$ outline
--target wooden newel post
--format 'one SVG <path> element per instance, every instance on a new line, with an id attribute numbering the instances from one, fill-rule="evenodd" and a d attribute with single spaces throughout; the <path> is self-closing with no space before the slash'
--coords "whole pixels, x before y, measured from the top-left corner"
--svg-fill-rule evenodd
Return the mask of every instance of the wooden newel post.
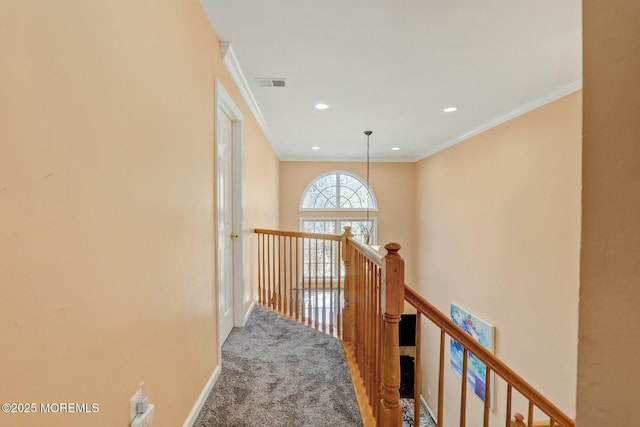
<path id="1" fill-rule="evenodd" d="M 385 246 L 387 253 L 383 259 L 382 270 L 382 284 L 381 295 L 384 326 L 383 367 L 383 383 L 382 398 L 380 402 L 380 426 L 385 427 L 400 427 L 402 423 L 402 410 L 399 403 L 400 373 L 399 339 L 398 334 L 398 326 L 404 306 L 404 261 L 398 253 L 401 247 L 398 243 L 390 243 Z"/>
<path id="2" fill-rule="evenodd" d="M 516 413 L 513 418 L 514 418 L 511 422 L 511 426 L 514 427 L 527 427 L 525 423 L 524 422 L 524 417 L 522 414 L 518 413 Z"/>
<path id="3" fill-rule="evenodd" d="M 344 289 L 344 305 L 342 319 L 342 331 L 343 341 L 350 343 L 353 343 L 353 320 L 350 303 L 353 295 L 353 273 L 351 263 L 351 247 L 348 238 L 353 236 L 351 232 L 351 226 L 345 226 L 342 236 L 342 259 L 344 263 L 345 270 Z"/>

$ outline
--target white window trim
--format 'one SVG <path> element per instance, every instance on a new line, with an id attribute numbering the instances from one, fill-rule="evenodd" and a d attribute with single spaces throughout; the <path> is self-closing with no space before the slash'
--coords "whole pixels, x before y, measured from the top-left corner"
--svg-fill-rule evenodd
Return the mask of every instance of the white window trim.
<path id="1" fill-rule="evenodd" d="M 371 217 L 367 219 L 366 217 L 349 217 L 332 216 L 328 217 L 301 217 L 299 223 L 299 229 L 302 232 L 303 221 L 335 221 L 339 222 L 344 221 L 365 221 L 370 220 L 373 224 L 373 228 L 372 243 L 369 245 L 375 245 L 377 241 L 377 217 Z M 341 235 L 345 232 L 342 228 L 338 234 Z"/>
<path id="2" fill-rule="evenodd" d="M 306 195 L 311 186 L 320 179 L 330 175 L 339 174 L 349 175 L 358 179 L 362 182 L 366 184 L 366 180 L 365 180 L 357 174 L 353 172 L 344 170 L 331 170 L 314 177 L 306 186 L 301 196 L 299 204 L 299 212 L 366 212 L 368 208 L 342 208 L 338 207 L 334 208 L 304 208 L 303 203 Z M 374 212 L 378 212 L 378 204 L 373 190 L 369 184 L 369 191 L 373 205 L 367 211 Z"/>
<path id="3" fill-rule="evenodd" d="M 299 223 L 299 229 L 303 231 L 303 221 L 335 221 L 339 223 L 341 221 L 367 221 L 366 217 L 346 217 L 333 216 L 329 217 L 301 217 Z M 377 240 L 377 217 L 370 217 L 368 220 L 373 223 L 373 228 L 372 243 L 369 245 L 375 245 Z M 300 272 L 300 276 L 298 279 L 299 283 L 312 283 L 313 279 L 305 275 L 303 267 Z M 337 263 L 341 263 L 343 260 L 337 255 L 336 261 L 335 271 L 337 271 Z M 330 279 L 337 280 L 338 277 L 323 276 L 328 280 Z M 345 274 L 344 264 L 340 270 L 341 274 Z M 298 249 L 303 252 L 304 244 Z M 338 234 L 344 233 L 344 229 L 340 230 L 342 232 Z M 304 254 L 300 257 L 304 260 Z"/>

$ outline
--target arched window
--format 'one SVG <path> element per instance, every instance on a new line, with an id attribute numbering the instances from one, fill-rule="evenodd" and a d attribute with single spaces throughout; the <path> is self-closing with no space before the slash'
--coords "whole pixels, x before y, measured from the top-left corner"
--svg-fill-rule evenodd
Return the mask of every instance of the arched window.
<path id="1" fill-rule="evenodd" d="M 349 216 L 349 212 L 362 211 L 378 212 L 377 203 L 372 189 L 367 190 L 367 182 L 352 172 L 334 170 L 316 177 L 308 184 L 300 199 L 300 211 L 328 211 L 335 212 L 335 216 L 307 217 L 301 218 L 301 231 L 305 232 L 335 234 L 341 234 L 345 226 L 351 226 L 351 231 L 355 239 L 367 244 L 376 244 L 376 217 L 363 218 L 362 214 Z M 329 262 L 336 263 L 337 259 Z"/>
<path id="2" fill-rule="evenodd" d="M 367 191 L 367 183 L 360 177 L 352 173 L 344 171 L 331 171 L 315 178 L 307 187 L 302 195 L 300 206 L 300 211 L 337 211 L 342 210 L 363 211 L 368 209 L 371 211 L 377 211 L 377 205 L 375 197 L 372 190 Z"/>

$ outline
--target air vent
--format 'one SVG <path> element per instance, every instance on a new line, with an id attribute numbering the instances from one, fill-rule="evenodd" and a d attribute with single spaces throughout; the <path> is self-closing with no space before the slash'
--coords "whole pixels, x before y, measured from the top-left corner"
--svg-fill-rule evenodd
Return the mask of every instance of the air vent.
<path id="1" fill-rule="evenodd" d="M 256 78 L 257 83 L 262 87 L 286 87 L 286 79 L 268 78 Z"/>

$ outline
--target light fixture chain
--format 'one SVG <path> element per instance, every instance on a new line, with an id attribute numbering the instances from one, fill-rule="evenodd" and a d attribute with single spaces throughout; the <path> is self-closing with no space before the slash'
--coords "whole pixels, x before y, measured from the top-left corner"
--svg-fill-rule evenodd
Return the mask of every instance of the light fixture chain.
<path id="1" fill-rule="evenodd" d="M 367 136 L 367 178 L 366 176 L 367 182 L 367 199 L 366 204 L 367 212 L 366 210 L 367 222 L 367 227 L 369 227 L 370 211 L 370 201 L 371 197 L 370 190 L 370 145 L 369 141 L 370 133 L 368 133 Z"/>
<path id="2" fill-rule="evenodd" d="M 372 236 L 373 228 L 370 222 L 370 203 L 371 199 L 370 182 L 370 136 L 373 132 L 369 130 L 368 131 L 364 131 L 364 133 L 367 137 L 367 141 L 366 174 L 367 194 L 366 207 L 366 226 L 364 227 L 365 239 L 367 245 L 371 244 L 372 240 Z"/>

